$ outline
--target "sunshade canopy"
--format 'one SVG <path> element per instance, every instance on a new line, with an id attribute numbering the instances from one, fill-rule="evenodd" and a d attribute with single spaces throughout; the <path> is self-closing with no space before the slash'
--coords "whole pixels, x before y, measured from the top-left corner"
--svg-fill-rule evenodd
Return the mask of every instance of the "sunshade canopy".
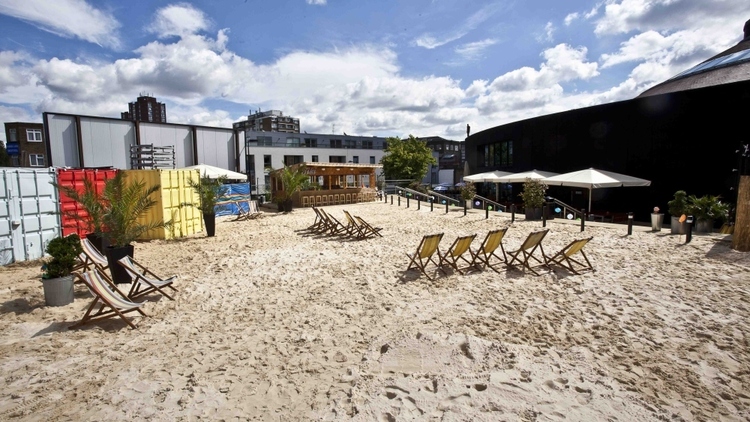
<path id="1" fill-rule="evenodd" d="M 462 179 L 466 182 L 479 183 L 483 182 L 496 183 L 501 183 L 497 180 L 502 177 L 510 174 L 509 172 L 496 171 L 474 174 L 475 175 L 466 176 Z"/>
<path id="2" fill-rule="evenodd" d="M 590 168 L 588 169 L 562 174 L 544 179 L 543 182 L 548 185 L 555 185 L 585 188 L 589 189 L 589 203 L 588 210 L 591 211 L 591 190 L 598 188 L 645 186 L 650 186 L 651 181 L 617 173 Z"/>
<path id="3" fill-rule="evenodd" d="M 225 177 L 231 180 L 246 180 L 247 176 L 244 174 L 224 169 L 217 167 L 204 164 L 199 164 L 192 166 L 182 168 L 182 170 L 199 170 L 201 177 L 205 177 L 213 179 L 217 179 L 221 177 Z"/>
<path id="4" fill-rule="evenodd" d="M 535 170 L 530 171 L 510 174 L 499 178 L 499 183 L 521 183 L 525 182 L 527 178 L 540 180 L 559 175 L 557 173 Z"/>

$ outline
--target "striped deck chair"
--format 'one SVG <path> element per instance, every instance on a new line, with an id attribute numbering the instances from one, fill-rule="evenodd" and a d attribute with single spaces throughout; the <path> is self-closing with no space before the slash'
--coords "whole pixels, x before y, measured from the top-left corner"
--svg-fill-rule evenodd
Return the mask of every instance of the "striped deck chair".
<path id="1" fill-rule="evenodd" d="M 356 237 L 358 239 L 362 239 L 366 237 L 360 225 L 351 214 L 347 210 L 343 210 L 344 213 L 348 222 L 346 227 L 347 229 L 346 234 L 350 236 Z"/>
<path id="2" fill-rule="evenodd" d="M 549 229 L 545 229 L 543 230 L 530 233 L 527 238 L 522 244 L 518 250 L 512 252 L 508 252 L 512 259 L 508 264 L 509 267 L 518 267 L 527 269 L 535 275 L 541 275 L 533 269 L 529 262 L 529 259 L 533 259 L 546 266 L 548 259 L 543 250 L 541 243 L 543 239 L 549 231 Z M 542 256 L 542 260 L 541 260 L 532 255 L 538 249 Z"/>
<path id="3" fill-rule="evenodd" d="M 127 296 L 132 299 L 157 291 L 171 300 L 175 299 L 163 290 L 163 288 L 170 288 L 175 292 L 178 290 L 172 285 L 178 276 L 174 275 L 166 279 L 162 279 L 142 265 L 138 263 L 128 256 L 121 258 L 118 262 L 128 273 L 132 279 L 131 289 Z"/>
<path id="4" fill-rule="evenodd" d="M 584 247 L 593 237 L 573 241 L 547 260 L 548 266 L 551 262 L 564 268 L 577 275 L 580 275 L 580 272 L 588 270 L 595 271 L 583 250 Z M 577 253 L 581 254 L 585 260 L 585 264 L 571 257 Z M 574 268 L 578 265 L 578 269 Z"/>
<path id="5" fill-rule="evenodd" d="M 358 216 L 354 216 L 360 224 L 363 229 L 363 232 L 366 237 L 376 236 L 383 237 L 380 231 L 383 229 L 379 227 L 374 227 L 362 218 Z"/>
<path id="6" fill-rule="evenodd" d="M 414 267 L 418 268 L 429 280 L 433 280 L 426 271 L 426 266 L 431 262 L 437 266 L 438 266 L 433 257 L 436 252 L 439 254 L 439 250 L 438 246 L 444 234 L 440 232 L 439 234 L 425 235 L 422 239 L 415 253 L 412 255 L 407 254 L 411 261 L 407 269 L 407 271 Z"/>
<path id="7" fill-rule="evenodd" d="M 81 273 L 72 273 L 73 276 L 78 279 L 86 285 L 94 297 L 94 299 L 87 309 L 81 321 L 72 325 L 68 328 L 74 328 L 96 321 L 118 316 L 124 320 L 131 328 L 135 329 L 136 327 L 129 319 L 125 317 L 125 313 L 137 312 L 144 316 L 148 316 L 140 309 L 143 303 L 132 302 L 126 298 L 124 294 L 115 287 L 106 281 L 98 269 L 94 269 Z M 97 306 L 100 308 L 97 311 L 92 313 Z"/>
<path id="8" fill-rule="evenodd" d="M 82 267 L 86 272 L 95 268 L 99 269 L 103 273 L 109 268 L 106 256 L 102 255 L 96 247 L 86 238 L 81 238 L 81 245 L 84 252 L 78 257 L 82 262 Z"/>
<path id="9" fill-rule="evenodd" d="M 491 263 L 493 256 L 507 265 L 507 257 L 502 242 L 503 238 L 507 231 L 507 228 L 504 228 L 491 231 L 487 234 L 480 248 L 474 254 L 472 261 L 471 266 L 476 266 L 481 268 L 488 267 L 499 273 L 499 270 L 494 266 Z M 498 246 L 502 252 L 503 256 L 501 259 L 496 253 Z"/>
<path id="10" fill-rule="evenodd" d="M 476 237 L 476 234 L 458 237 L 450 247 L 445 254 L 441 254 L 437 251 L 440 258 L 438 265 L 443 273 L 448 274 L 441 268 L 445 263 L 458 272 L 463 275 L 464 273 L 458 266 L 460 260 L 462 260 L 471 267 L 472 265 L 472 261 L 467 260 L 465 256 L 466 252 L 469 252 L 469 255 L 473 257 L 470 247 L 471 244 Z"/>

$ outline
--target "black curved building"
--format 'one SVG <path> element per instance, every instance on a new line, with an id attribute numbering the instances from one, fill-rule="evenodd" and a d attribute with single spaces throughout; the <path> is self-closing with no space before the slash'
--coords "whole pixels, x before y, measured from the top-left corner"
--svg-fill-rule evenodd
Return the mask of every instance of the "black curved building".
<path id="1" fill-rule="evenodd" d="M 738 176 L 749 169 L 744 148 L 750 141 L 747 120 L 750 116 L 750 20 L 745 25 L 744 39 L 735 46 L 672 78 L 649 89 L 634 99 L 543 116 L 491 128 L 467 137 L 466 156 L 472 173 L 496 170 L 519 172 L 534 169 L 563 173 L 592 167 L 652 180 L 651 187 L 602 189 L 593 190 L 593 208 L 615 212 L 635 212 L 636 219 L 645 220 L 655 205 L 666 211 L 667 203 L 678 189 L 698 196 L 707 194 L 720 195 L 729 202 L 734 202 Z M 587 192 L 580 189 L 550 186 L 549 194 L 579 208 L 586 207 Z M 517 202 L 519 186 L 513 186 L 514 192 L 504 192 L 505 200 Z"/>

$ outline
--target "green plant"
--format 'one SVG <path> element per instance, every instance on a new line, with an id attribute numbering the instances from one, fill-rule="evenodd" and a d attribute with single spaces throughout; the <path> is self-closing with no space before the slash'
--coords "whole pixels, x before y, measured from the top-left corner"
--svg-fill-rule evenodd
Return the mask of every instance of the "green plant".
<path id="1" fill-rule="evenodd" d="M 215 179 L 204 177 L 197 180 L 190 178 L 187 185 L 192 188 L 199 197 L 200 205 L 198 206 L 192 203 L 186 203 L 182 205 L 194 206 L 200 209 L 201 213 L 204 215 L 215 215 L 218 199 L 225 194 L 226 190 L 224 183 L 227 177 L 222 177 Z M 220 204 L 219 209 L 223 208 Z"/>
<path id="2" fill-rule="evenodd" d="M 287 166 L 280 170 L 279 175 L 283 187 L 283 191 L 277 191 L 275 198 L 277 202 L 283 202 L 292 198 L 293 194 L 301 190 L 310 184 L 310 178 L 304 165 L 302 165 L 297 167 Z"/>
<path id="3" fill-rule="evenodd" d="M 108 207 L 103 216 L 103 222 L 105 233 L 113 247 L 120 247 L 128 245 L 150 230 L 170 227 L 172 223 L 161 220 L 144 223 L 138 222 L 139 218 L 158 202 L 150 196 L 159 191 L 161 185 L 147 187 L 145 182 L 141 180 L 133 180 L 129 182 L 125 179 L 124 172 L 118 172 L 114 177 L 106 181 L 102 196 Z"/>
<path id="4" fill-rule="evenodd" d="M 545 201 L 545 193 L 547 186 L 538 179 L 527 178 L 523 186 L 523 191 L 518 195 L 521 197 L 525 207 L 533 209 L 542 207 Z"/>
<path id="5" fill-rule="evenodd" d="M 687 201 L 687 196 L 686 192 L 682 190 L 677 190 L 674 195 L 674 198 L 667 203 L 668 207 L 668 211 L 671 216 L 675 217 L 679 217 L 682 215 L 687 213 L 688 204 Z"/>
<path id="6" fill-rule="evenodd" d="M 690 195 L 687 199 L 687 212 L 693 215 L 698 220 L 715 220 L 722 221 L 727 219 L 729 211 L 730 205 L 721 201 L 719 196 L 707 195 L 701 197 L 697 197 L 694 195 Z"/>
<path id="7" fill-rule="evenodd" d="M 473 199 L 476 194 L 476 188 L 475 190 L 474 184 L 469 182 L 470 183 L 467 183 L 461 188 L 460 193 L 461 197 L 465 200 L 469 200 Z"/>
<path id="8" fill-rule="evenodd" d="M 76 263 L 78 256 L 82 253 L 82 249 L 79 236 L 76 234 L 72 234 L 66 237 L 58 237 L 51 240 L 48 244 L 45 250 L 52 258 L 44 263 L 42 268 L 44 272 L 42 276 L 43 279 L 51 279 L 69 276 Z"/>
<path id="9" fill-rule="evenodd" d="M 102 196 L 97 190 L 95 185 L 90 179 L 86 178 L 83 181 L 83 191 L 79 191 L 70 186 L 63 186 L 56 183 L 52 183 L 61 193 L 79 204 L 80 208 L 85 213 L 80 213 L 79 210 L 63 212 L 65 216 L 86 225 L 86 232 L 99 234 L 103 232 L 103 218 L 108 209 L 108 204 Z"/>

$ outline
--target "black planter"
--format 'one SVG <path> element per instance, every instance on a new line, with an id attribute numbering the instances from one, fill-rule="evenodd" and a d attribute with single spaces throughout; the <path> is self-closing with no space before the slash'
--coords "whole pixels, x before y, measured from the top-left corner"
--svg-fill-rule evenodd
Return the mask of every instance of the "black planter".
<path id="1" fill-rule="evenodd" d="M 215 233 L 215 214 L 203 214 L 203 217 L 207 235 L 209 237 L 214 237 Z"/>
<path id="2" fill-rule="evenodd" d="M 127 272 L 117 261 L 126 256 L 133 257 L 134 249 L 133 244 L 120 247 L 114 247 L 110 246 L 106 248 L 106 255 L 109 267 L 114 283 L 119 284 L 124 284 L 131 283 L 131 278 Z"/>
<path id="3" fill-rule="evenodd" d="M 106 253 L 106 248 L 110 246 L 109 239 L 102 233 L 90 233 L 86 235 L 87 240 L 103 255 L 107 254 Z"/>
<path id="4" fill-rule="evenodd" d="M 291 199 L 287 199 L 289 200 L 286 200 L 282 203 L 284 212 L 291 212 L 293 208 L 293 200 Z"/>
<path id="5" fill-rule="evenodd" d="M 525 219 L 528 220 L 541 220 L 542 216 L 542 209 L 541 207 L 539 208 L 526 208 L 525 211 Z"/>

